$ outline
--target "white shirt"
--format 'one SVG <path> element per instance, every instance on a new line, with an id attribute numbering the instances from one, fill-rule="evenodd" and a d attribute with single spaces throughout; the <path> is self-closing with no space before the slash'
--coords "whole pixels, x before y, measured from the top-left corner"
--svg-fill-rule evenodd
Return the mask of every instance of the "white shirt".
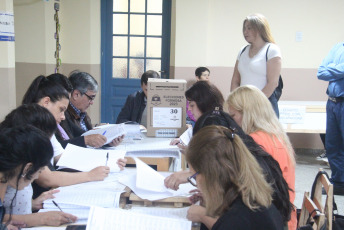
<path id="1" fill-rule="evenodd" d="M 52 159 L 51 160 L 52 165 L 54 165 L 54 158 L 59 155 L 63 153 L 64 152 L 64 148 L 62 146 L 58 141 L 59 140 L 57 140 L 55 135 L 53 135 L 50 140 L 54 150 L 54 154 Z"/>
<path id="2" fill-rule="evenodd" d="M 244 47 L 240 51 L 237 58 L 238 62 L 238 70 L 240 74 L 241 81 L 239 86 L 248 85 L 253 85 L 262 90 L 265 86 L 267 82 L 267 67 L 266 54 L 268 46 L 270 45 L 268 52 L 267 59 L 269 60 L 275 57 L 281 57 L 281 53 L 279 47 L 272 43 L 266 43 L 258 52 L 254 57 L 250 58 L 249 55 L 250 45 L 246 47 L 245 52 L 241 53 Z"/>
<path id="3" fill-rule="evenodd" d="M 18 190 L 16 196 L 13 201 L 12 208 L 12 214 L 15 215 L 20 215 L 31 214 L 32 212 L 32 202 L 33 190 L 31 184 L 27 185 L 23 190 Z M 16 189 L 12 188 L 11 186 L 7 186 L 7 188 L 3 203 L 6 211 L 6 215 L 10 213 L 10 206 L 13 198 L 16 192 Z"/>

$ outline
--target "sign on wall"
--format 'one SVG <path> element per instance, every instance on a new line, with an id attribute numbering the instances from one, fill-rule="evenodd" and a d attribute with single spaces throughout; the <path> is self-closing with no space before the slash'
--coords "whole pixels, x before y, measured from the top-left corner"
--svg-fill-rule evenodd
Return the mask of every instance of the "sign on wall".
<path id="1" fill-rule="evenodd" d="M 13 41 L 15 40 L 14 31 L 14 17 L 13 12 L 8 12 L 0 11 L 0 41 Z"/>

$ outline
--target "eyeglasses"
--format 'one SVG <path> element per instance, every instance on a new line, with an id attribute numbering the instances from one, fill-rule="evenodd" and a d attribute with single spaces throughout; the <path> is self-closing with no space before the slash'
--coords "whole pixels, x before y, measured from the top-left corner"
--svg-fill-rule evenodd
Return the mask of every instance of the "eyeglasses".
<path id="1" fill-rule="evenodd" d="M 196 176 L 200 173 L 198 172 L 197 172 L 191 176 L 190 175 L 187 179 L 189 183 L 196 187 L 197 187 Z"/>
<path id="2" fill-rule="evenodd" d="M 89 94 L 84 93 L 84 95 L 86 95 L 88 97 L 89 101 L 93 101 L 94 100 L 96 96 L 95 95 L 91 96 L 87 95 Z"/>

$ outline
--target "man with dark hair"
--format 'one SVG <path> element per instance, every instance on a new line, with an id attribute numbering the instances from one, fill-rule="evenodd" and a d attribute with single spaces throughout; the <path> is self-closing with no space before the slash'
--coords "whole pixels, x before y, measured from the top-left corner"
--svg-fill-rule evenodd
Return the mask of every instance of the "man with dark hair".
<path id="1" fill-rule="evenodd" d="M 141 77 L 141 89 L 143 90 L 140 90 L 128 96 L 126 102 L 118 116 L 117 119 L 116 124 L 121 123 L 129 121 L 135 122 L 140 124 L 146 127 L 147 125 L 147 113 L 146 109 L 147 99 L 147 86 L 148 78 L 160 78 L 160 76 L 157 72 L 152 70 L 147 70 Z"/>

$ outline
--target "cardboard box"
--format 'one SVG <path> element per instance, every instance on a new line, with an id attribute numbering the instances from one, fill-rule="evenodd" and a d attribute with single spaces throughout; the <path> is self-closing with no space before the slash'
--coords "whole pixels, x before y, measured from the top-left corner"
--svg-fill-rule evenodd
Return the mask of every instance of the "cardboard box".
<path id="1" fill-rule="evenodd" d="M 148 90 L 147 97 L 147 136 L 158 137 L 179 137 L 186 129 L 186 100 L 185 96 L 186 86 L 186 80 L 168 79 L 159 79 L 149 78 L 147 86 Z"/>

